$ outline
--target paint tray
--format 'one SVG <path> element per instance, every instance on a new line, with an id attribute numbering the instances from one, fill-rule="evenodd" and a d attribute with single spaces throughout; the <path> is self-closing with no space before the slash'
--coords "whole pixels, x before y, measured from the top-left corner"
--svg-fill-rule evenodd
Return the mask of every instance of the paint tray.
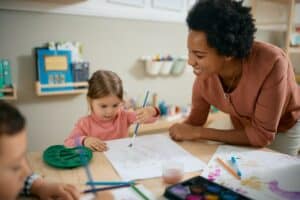
<path id="1" fill-rule="evenodd" d="M 43 158 L 44 162 L 53 167 L 60 168 L 73 168 L 77 167 L 82 166 L 82 163 L 79 152 L 82 151 L 81 155 L 82 155 L 85 160 L 86 164 L 87 163 L 91 160 L 92 156 L 92 151 L 89 149 L 83 146 L 81 146 L 73 148 L 66 148 L 65 146 L 61 145 L 54 145 L 49 147 L 45 150 L 43 154 Z"/>

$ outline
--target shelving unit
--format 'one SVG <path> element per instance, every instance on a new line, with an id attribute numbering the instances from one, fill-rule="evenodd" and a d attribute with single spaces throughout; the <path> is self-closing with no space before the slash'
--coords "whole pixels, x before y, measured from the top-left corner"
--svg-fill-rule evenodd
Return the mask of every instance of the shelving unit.
<path id="1" fill-rule="evenodd" d="M 287 18 L 285 23 L 279 22 L 257 23 L 257 28 L 261 30 L 274 31 L 285 32 L 285 36 L 284 49 L 289 56 L 291 56 L 291 54 L 300 54 L 300 45 L 299 47 L 295 47 L 290 45 L 291 38 L 291 34 L 295 31 L 295 12 L 296 8 L 295 8 L 297 3 L 300 3 L 300 0 L 251 0 L 251 4 L 254 17 L 255 16 L 257 16 L 257 12 L 258 2 L 266 2 L 275 3 L 283 5 L 285 5 L 287 14 Z M 299 84 L 300 82 L 300 74 L 295 73 L 296 79 Z"/>
<path id="2" fill-rule="evenodd" d="M 272 31 L 285 32 L 287 29 L 287 24 L 277 23 L 270 24 L 266 23 L 258 23 L 260 24 L 256 24 L 257 29 L 262 30 L 268 31 Z"/>
<path id="3" fill-rule="evenodd" d="M 10 88 L 4 88 L 0 89 L 0 92 L 4 94 L 4 96 L 0 96 L 0 99 L 5 100 L 16 100 L 17 98 L 16 86 L 15 88 L 14 86 Z"/>
<path id="4" fill-rule="evenodd" d="M 36 82 L 36 94 L 39 96 L 46 96 L 57 95 L 61 95 L 80 94 L 85 94 L 87 91 L 88 83 L 86 82 L 79 82 L 60 84 L 50 84 L 44 85 L 46 84 L 40 84 L 40 82 Z M 42 91 L 42 89 L 49 88 L 64 88 L 66 87 L 73 87 L 73 89 L 72 90 L 58 91 L 46 91 L 48 92 Z"/>

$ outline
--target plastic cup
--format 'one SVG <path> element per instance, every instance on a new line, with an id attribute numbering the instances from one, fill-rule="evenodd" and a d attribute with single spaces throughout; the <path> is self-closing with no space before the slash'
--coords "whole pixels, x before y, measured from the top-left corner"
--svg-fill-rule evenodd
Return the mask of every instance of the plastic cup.
<path id="1" fill-rule="evenodd" d="M 163 163 L 162 170 L 162 177 L 164 182 L 168 184 L 173 184 L 177 183 L 181 181 L 184 175 L 184 168 L 183 163 L 175 161 L 171 161 Z"/>

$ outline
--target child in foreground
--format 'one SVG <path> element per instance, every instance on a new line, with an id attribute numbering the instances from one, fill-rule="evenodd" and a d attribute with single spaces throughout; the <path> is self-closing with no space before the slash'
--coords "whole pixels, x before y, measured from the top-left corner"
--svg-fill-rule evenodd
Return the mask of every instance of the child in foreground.
<path id="1" fill-rule="evenodd" d="M 53 199 L 68 200 L 72 200 L 79 199 L 79 193 L 73 185 L 57 183 L 48 183 L 36 174 L 32 173 L 28 165 L 26 158 L 27 141 L 26 136 L 26 126 L 25 119 L 17 109 L 4 101 L 0 100 L 0 178 L 0 200 L 15 200 L 20 193 L 27 195 L 34 195 L 43 200 Z"/>
<path id="2" fill-rule="evenodd" d="M 89 83 L 87 98 L 91 113 L 89 115 L 82 118 L 76 123 L 74 128 L 68 138 L 64 142 L 65 146 L 72 147 L 76 146 L 76 140 L 80 139 L 80 143 L 94 151 L 107 151 L 107 145 L 104 141 L 121 138 L 128 137 L 128 129 L 130 125 L 136 122 L 141 123 L 150 123 L 155 121 L 159 115 L 159 111 L 156 107 L 148 106 L 138 109 L 135 111 L 128 111 L 123 109 L 123 89 L 122 82 L 118 75 L 112 71 L 98 70 L 93 74 L 88 83 Z"/>

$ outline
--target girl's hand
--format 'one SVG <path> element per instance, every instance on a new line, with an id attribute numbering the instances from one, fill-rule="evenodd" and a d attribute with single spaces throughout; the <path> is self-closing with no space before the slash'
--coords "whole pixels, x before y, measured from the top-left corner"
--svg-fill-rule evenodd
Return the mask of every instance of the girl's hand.
<path id="1" fill-rule="evenodd" d="M 199 128 L 188 124 L 182 123 L 176 123 L 170 127 L 169 130 L 170 137 L 174 140 L 178 141 L 187 140 L 193 140 L 200 139 L 201 136 L 200 135 L 199 129 L 196 128 Z"/>
<path id="2" fill-rule="evenodd" d="M 34 182 L 31 190 L 32 194 L 36 195 L 42 200 L 56 199 L 63 200 L 79 200 L 80 196 L 80 194 L 78 190 L 77 190 L 75 186 L 69 184 L 55 183 L 48 183 L 41 178 L 34 181 Z"/>
<path id="3" fill-rule="evenodd" d="M 100 152 L 107 151 L 108 149 L 108 148 L 106 144 L 106 143 L 99 139 L 94 137 L 86 137 L 83 142 L 83 144 L 84 146 L 89 148 L 94 151 L 98 151 Z"/>
<path id="4" fill-rule="evenodd" d="M 145 122 L 156 115 L 157 114 L 156 111 L 157 113 L 156 108 L 148 106 L 150 107 L 141 108 L 135 111 L 136 113 L 137 122 L 139 123 L 143 123 Z"/>

